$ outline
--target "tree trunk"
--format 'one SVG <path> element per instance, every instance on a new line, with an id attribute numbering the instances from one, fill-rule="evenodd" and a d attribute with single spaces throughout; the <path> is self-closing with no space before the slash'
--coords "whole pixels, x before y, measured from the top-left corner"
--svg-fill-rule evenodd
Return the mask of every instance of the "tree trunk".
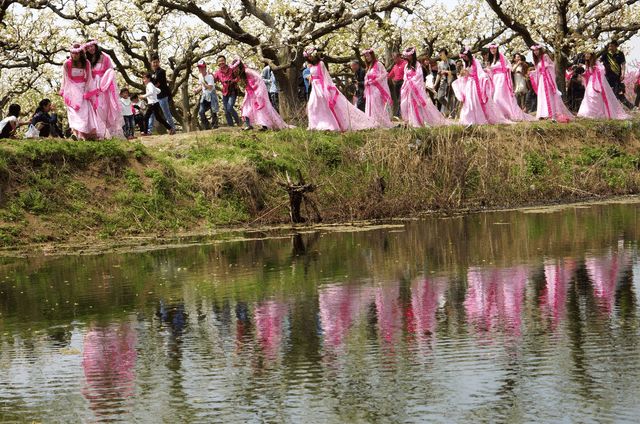
<path id="1" fill-rule="evenodd" d="M 191 117 L 189 101 L 190 92 L 189 87 L 189 75 L 180 87 L 181 95 L 182 124 L 183 132 L 188 132 L 192 131 L 191 122 Z"/>
<path id="2" fill-rule="evenodd" d="M 280 113 L 285 120 L 292 120 L 296 122 L 301 122 L 306 116 L 306 112 L 304 109 L 305 102 L 298 97 L 298 86 L 304 66 L 306 62 L 303 56 L 303 50 L 291 51 L 291 48 L 284 48 L 279 56 L 279 63 L 285 63 L 289 61 L 291 57 L 296 57 L 289 68 L 276 71 L 275 74 L 279 84 L 280 90 Z"/>
<path id="3" fill-rule="evenodd" d="M 566 55 L 562 51 L 558 49 L 555 54 L 554 59 L 554 63 L 556 71 L 556 81 L 558 88 L 563 94 L 566 99 L 566 88 L 565 71 L 569 66 L 570 63 Z"/>

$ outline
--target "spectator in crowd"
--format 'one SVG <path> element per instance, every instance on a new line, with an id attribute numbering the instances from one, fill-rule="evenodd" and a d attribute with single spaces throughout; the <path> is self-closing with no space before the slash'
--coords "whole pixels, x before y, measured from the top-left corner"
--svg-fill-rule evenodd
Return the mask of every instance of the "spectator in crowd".
<path id="1" fill-rule="evenodd" d="M 614 40 L 609 43 L 606 51 L 602 54 L 600 59 L 605 68 L 606 79 L 613 90 L 616 97 L 628 108 L 633 108 L 633 105 L 625 98 L 625 87 L 623 82 L 626 74 L 626 59 L 624 53 L 618 49 L 618 42 Z"/>
<path id="2" fill-rule="evenodd" d="M 400 93 L 403 83 L 404 73 L 406 62 L 399 52 L 393 52 L 393 64 L 388 74 L 390 81 L 390 86 L 394 108 L 394 116 L 400 117 L 401 113 L 400 108 Z"/>
<path id="3" fill-rule="evenodd" d="M 136 93 L 131 96 L 131 100 L 134 117 L 134 121 L 140 132 L 140 133 L 144 133 L 146 129 L 146 125 L 144 121 L 144 117 L 146 110 L 146 104 L 142 99 L 141 101 Z"/>
<path id="4" fill-rule="evenodd" d="M 640 74 L 639 72 L 634 85 L 634 91 L 636 95 L 635 102 L 635 106 L 636 108 L 640 108 Z"/>
<path id="5" fill-rule="evenodd" d="M 525 111 L 526 111 L 525 99 L 528 91 L 527 82 L 527 72 L 528 66 L 523 55 L 520 53 L 516 53 L 513 58 L 512 71 L 514 86 L 514 90 L 519 107 Z"/>
<path id="6" fill-rule="evenodd" d="M 53 105 L 50 99 L 46 98 L 39 102 L 39 104 L 31 120 L 31 124 L 39 131 L 39 136 L 44 138 L 51 137 L 62 138 L 63 134 L 58 122 L 57 115 L 51 111 L 53 111 Z"/>
<path id="7" fill-rule="evenodd" d="M 197 64 L 198 72 L 199 85 L 194 91 L 201 94 L 199 104 L 199 115 L 203 128 L 207 130 L 212 128 L 216 129 L 219 127 L 218 116 L 219 106 L 217 94 L 215 90 L 215 85 L 214 76 L 207 70 L 207 66 L 204 60 L 200 60 Z M 206 115 L 207 110 L 211 112 L 211 124 Z"/>
<path id="8" fill-rule="evenodd" d="M 227 65 L 225 56 L 221 55 L 217 59 L 218 70 L 214 74 L 214 80 L 222 85 L 222 99 L 225 116 L 228 126 L 234 126 L 234 123 L 239 126 L 243 125 L 235 108 L 235 105 L 238 93 L 238 79 L 234 75 L 233 70 Z"/>
<path id="9" fill-rule="evenodd" d="M 527 92 L 525 96 L 525 106 L 524 110 L 528 113 L 534 113 L 537 109 L 537 92 L 533 87 L 531 78 L 535 73 L 535 64 L 528 62 L 527 67 L 526 78 L 525 78 L 527 86 Z"/>
<path id="10" fill-rule="evenodd" d="M 151 58 L 151 65 L 152 69 L 151 80 L 156 87 L 160 90 L 157 98 L 159 107 L 158 108 L 163 114 L 164 118 L 163 120 L 169 124 L 169 133 L 173 135 L 176 133 L 176 126 L 170 110 L 170 97 L 171 95 L 166 76 L 166 72 L 160 65 L 159 55 L 155 54 Z M 158 113 L 154 113 L 150 118 L 151 119 L 147 124 L 148 126 L 147 131 L 150 135 L 153 129 L 154 118 L 158 119 Z"/>
<path id="11" fill-rule="evenodd" d="M 447 48 L 442 48 L 439 52 L 439 56 L 440 60 L 437 64 L 437 77 L 435 82 L 436 98 L 441 111 L 445 117 L 451 117 L 452 112 L 455 110 L 455 97 L 451 90 L 451 84 L 456 78 L 456 66 L 454 61 L 449 58 L 449 54 Z"/>
<path id="12" fill-rule="evenodd" d="M 575 65 L 570 68 L 568 75 L 569 79 L 567 85 L 567 96 L 568 106 L 570 111 L 576 113 L 579 109 L 585 94 L 585 87 L 586 85 L 584 77 L 585 69 L 579 65 Z"/>
<path id="13" fill-rule="evenodd" d="M 261 76 L 267 88 L 269 95 L 270 102 L 275 110 L 279 112 L 279 87 L 274 73 L 269 65 L 267 65 L 263 68 Z"/>
<path id="14" fill-rule="evenodd" d="M 362 111 L 365 112 L 364 82 L 366 73 L 358 60 L 353 60 L 350 65 L 352 71 L 354 75 L 355 93 L 354 94 L 356 107 Z"/>
<path id="15" fill-rule="evenodd" d="M 145 124 L 150 122 L 150 118 L 155 114 L 157 120 L 169 131 L 171 131 L 172 127 L 163 117 L 158 97 L 161 91 L 152 81 L 152 75 L 146 72 L 143 76 L 143 80 L 146 90 L 145 94 L 140 96 L 147 101 L 147 109 L 144 116 L 144 120 Z M 148 136 L 152 134 L 152 125 L 145 129 L 143 134 Z"/>
<path id="16" fill-rule="evenodd" d="M 8 116 L 0 121 L 0 139 L 15 138 L 17 129 L 22 126 L 29 124 L 29 121 L 19 121 L 18 119 L 21 111 L 21 107 L 17 104 L 11 104 L 8 109 Z"/>
<path id="17" fill-rule="evenodd" d="M 120 90 L 120 94 L 121 112 L 123 117 L 124 123 L 123 129 L 124 135 L 128 140 L 134 139 L 134 134 L 135 122 L 132 104 L 129 91 L 126 87 Z"/>
<path id="18" fill-rule="evenodd" d="M 304 83 L 306 98 L 307 101 L 309 98 L 310 93 L 311 75 L 310 69 L 312 65 L 308 62 L 306 62 L 302 72 L 302 78 Z"/>

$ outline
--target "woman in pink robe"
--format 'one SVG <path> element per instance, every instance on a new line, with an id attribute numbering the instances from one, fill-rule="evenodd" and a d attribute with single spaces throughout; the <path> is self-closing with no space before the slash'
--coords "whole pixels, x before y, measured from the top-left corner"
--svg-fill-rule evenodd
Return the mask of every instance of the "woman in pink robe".
<path id="1" fill-rule="evenodd" d="M 63 98 L 66 106 L 69 126 L 75 136 L 79 139 L 91 139 L 95 138 L 96 134 L 95 113 L 90 103 L 84 98 L 85 94 L 91 85 L 92 81 L 90 64 L 86 59 L 83 48 L 80 44 L 74 44 L 72 49 L 70 50 L 71 58 L 66 60 L 63 65 L 62 74 L 62 83 L 60 94 Z"/>
<path id="2" fill-rule="evenodd" d="M 230 66 L 234 73 L 244 85 L 245 91 L 244 100 L 241 109 L 241 113 L 242 117 L 245 122 L 245 129 L 252 129 L 254 125 L 258 125 L 260 130 L 273 129 L 283 129 L 292 127 L 285 122 L 271 104 L 266 85 L 260 74 L 255 70 L 245 67 L 244 63 L 239 59 L 235 59 Z"/>
<path id="3" fill-rule="evenodd" d="M 400 106 L 402 118 L 412 127 L 420 127 L 446 125 L 447 121 L 433 103 L 427 94 L 423 76 L 422 66 L 418 63 L 415 48 L 407 48 L 403 53 L 403 57 L 407 62 L 405 66 L 403 82 L 400 94 Z"/>
<path id="4" fill-rule="evenodd" d="M 496 43 L 489 45 L 489 66 L 487 70 L 491 78 L 494 89 L 493 92 L 493 101 L 503 116 L 511 121 L 534 121 L 534 117 L 524 112 L 519 106 L 514 92 L 513 83 L 511 72 L 512 67 L 508 60 L 503 54 L 499 52 Z"/>
<path id="5" fill-rule="evenodd" d="M 309 123 L 308 129 L 313 130 L 344 131 L 369 129 L 379 127 L 377 123 L 354 105 L 339 91 L 333 82 L 326 67 L 320 58 L 316 47 L 311 47 L 304 51 L 304 56 L 311 65 L 310 72 L 311 83 L 310 90 L 310 95 L 307 105 L 308 119 Z"/>
<path id="6" fill-rule="evenodd" d="M 89 91 L 85 94 L 85 98 L 89 99 L 95 111 L 96 117 L 96 125 L 97 135 L 99 139 L 115 138 L 124 138 L 123 130 L 124 122 L 115 72 L 110 57 L 102 51 L 95 40 L 91 40 L 85 44 L 84 48 L 86 52 L 87 58 L 91 64 L 92 77 Z"/>
<path id="7" fill-rule="evenodd" d="M 460 123 L 464 125 L 495 124 L 510 123 L 510 121 L 502 114 L 496 105 L 493 100 L 493 85 L 491 80 L 482 67 L 479 61 L 472 56 L 470 48 L 466 47 L 460 54 L 460 58 L 463 62 L 464 67 L 459 78 L 452 83 L 452 88 L 456 97 L 462 104 L 460 115 Z"/>
<path id="8" fill-rule="evenodd" d="M 585 72 L 583 77 L 586 82 L 585 94 L 578 112 L 579 117 L 598 119 L 613 119 L 622 120 L 631 118 L 615 95 L 606 79 L 604 66 L 596 61 L 596 57 L 591 51 L 584 55 L 585 61 Z"/>
<path id="9" fill-rule="evenodd" d="M 385 68 L 377 59 L 376 55 L 372 49 L 367 49 L 363 54 L 367 69 L 365 80 L 365 87 L 364 91 L 365 101 L 365 112 L 367 116 L 374 120 L 383 128 L 392 128 L 393 124 L 390 117 L 391 115 L 392 100 L 388 83 L 388 74 Z"/>
<path id="10" fill-rule="evenodd" d="M 562 99 L 561 94 L 557 87 L 555 66 L 553 62 L 546 53 L 545 48 L 539 45 L 532 46 L 533 56 L 536 70 L 530 73 L 531 83 L 534 90 L 537 94 L 537 110 L 536 117 L 539 119 L 551 119 L 563 122 L 567 122 L 573 118 L 572 114 L 565 105 Z"/>

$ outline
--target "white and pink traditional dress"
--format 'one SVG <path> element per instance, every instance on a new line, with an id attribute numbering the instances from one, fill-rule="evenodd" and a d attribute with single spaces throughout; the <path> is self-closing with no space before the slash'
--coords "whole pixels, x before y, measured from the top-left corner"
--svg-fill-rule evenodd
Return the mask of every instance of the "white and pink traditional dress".
<path id="1" fill-rule="evenodd" d="M 96 132 L 95 112 L 88 100 L 85 99 L 84 95 L 89 88 L 91 83 L 91 71 L 89 62 L 87 60 L 85 68 L 74 68 L 72 65 L 72 60 L 68 59 L 63 65 L 63 73 L 62 84 L 60 92 L 66 106 L 69 126 L 76 134 L 79 138 L 94 137 Z"/>
<path id="2" fill-rule="evenodd" d="M 248 118 L 251 125 L 263 126 L 272 129 L 282 129 L 292 127 L 284 121 L 273 107 L 270 101 L 267 88 L 261 76 L 257 71 L 245 67 L 246 79 L 244 100 L 241 109 L 242 118 Z"/>
<path id="3" fill-rule="evenodd" d="M 390 117 L 390 110 L 393 104 L 388 83 L 388 73 L 382 64 L 377 59 L 367 72 L 365 78 L 365 89 L 364 93 L 365 99 L 365 112 L 368 117 L 376 121 L 380 127 L 387 128 L 394 127 Z"/>
<path id="4" fill-rule="evenodd" d="M 530 73 L 530 77 L 533 88 L 537 95 L 537 110 L 536 117 L 539 119 L 546 118 L 560 120 L 570 120 L 573 116 L 565 105 L 562 99 L 561 94 L 557 87 L 555 66 L 548 56 L 549 55 L 543 54 L 539 61 L 534 72 Z"/>
<path id="5" fill-rule="evenodd" d="M 422 67 L 418 64 L 415 70 L 407 64 L 404 70 L 404 81 L 401 88 L 400 99 L 400 106 L 402 118 L 412 127 L 418 127 L 446 125 L 448 122 L 435 106 L 427 94 L 423 76 Z"/>
<path id="6" fill-rule="evenodd" d="M 526 113 L 519 107 L 515 96 L 511 72 L 512 66 L 502 53 L 498 53 L 499 60 L 489 66 L 489 70 L 494 89 L 492 98 L 495 104 L 504 117 L 512 121 L 534 121 L 534 117 Z"/>
<path id="7" fill-rule="evenodd" d="M 452 88 L 456 97 L 462 104 L 462 108 L 460 114 L 460 124 L 465 125 L 492 124 L 511 123 L 511 121 L 502 114 L 493 100 L 493 85 L 491 80 L 482 68 L 480 62 L 476 59 L 472 59 L 471 66 L 465 68 L 468 72 L 468 74 L 455 80 L 452 84 Z"/>
<path id="8" fill-rule="evenodd" d="M 311 91 L 307 107 L 309 125 L 307 129 L 314 130 L 344 131 L 355 130 L 361 130 L 375 128 L 379 126 L 377 122 L 370 118 L 349 101 L 337 88 L 333 82 L 323 62 L 319 61 L 316 65 L 311 66 L 310 70 L 311 80 Z"/>
<path id="9" fill-rule="evenodd" d="M 120 101 L 115 72 L 110 57 L 102 51 L 100 59 L 91 70 L 92 76 L 90 88 L 85 97 L 89 99 L 95 111 L 96 117 L 96 130 L 98 138 L 102 139 L 113 138 L 124 138 L 123 131 L 124 121 Z"/>
<path id="10" fill-rule="evenodd" d="M 585 69 L 584 77 L 586 84 L 585 94 L 578 112 L 579 117 L 598 119 L 613 119 L 622 120 L 631 118 L 614 94 L 610 86 L 605 77 L 605 70 L 602 64 L 597 63 L 594 67 Z"/>

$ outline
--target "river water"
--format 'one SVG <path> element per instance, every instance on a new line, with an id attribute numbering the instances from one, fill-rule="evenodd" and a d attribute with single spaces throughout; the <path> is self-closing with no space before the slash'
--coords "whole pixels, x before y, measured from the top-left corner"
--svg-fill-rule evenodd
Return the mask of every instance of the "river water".
<path id="1" fill-rule="evenodd" d="M 638 258 L 640 204 L 628 202 L 570 207 L 560 210 L 496 212 L 449 218 L 431 218 L 365 230 L 326 228 L 268 239 L 209 244 L 138 253 L 2 260 L 0 267 L 0 422 L 109 422 L 174 423 L 291 422 L 302 423 L 395 422 L 634 422 L 640 415 L 640 264 Z"/>

